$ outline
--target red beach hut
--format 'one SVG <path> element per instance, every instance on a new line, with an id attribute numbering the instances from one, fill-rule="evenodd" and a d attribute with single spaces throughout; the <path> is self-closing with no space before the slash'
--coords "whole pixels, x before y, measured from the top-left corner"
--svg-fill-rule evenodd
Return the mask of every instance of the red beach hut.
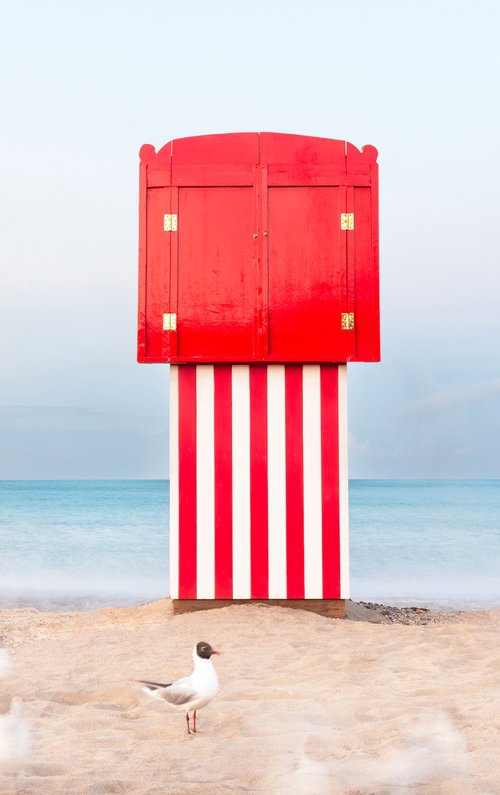
<path id="1" fill-rule="evenodd" d="M 156 152 L 150 144 L 141 147 L 138 362 L 170 362 L 170 435 L 170 582 L 175 611 L 253 600 L 276 602 L 342 617 L 348 595 L 347 402 L 346 363 L 352 361 L 380 361 L 378 263 L 378 172 L 376 148 L 368 146 L 361 151 L 345 141 L 274 133 L 243 133 L 203 136 L 173 140 Z"/>

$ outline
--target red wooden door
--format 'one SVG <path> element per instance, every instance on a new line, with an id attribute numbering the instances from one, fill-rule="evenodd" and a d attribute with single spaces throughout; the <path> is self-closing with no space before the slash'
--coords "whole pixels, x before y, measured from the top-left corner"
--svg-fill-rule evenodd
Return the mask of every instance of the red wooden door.
<path id="1" fill-rule="evenodd" d="M 174 193 L 174 205 L 177 204 L 178 230 L 172 237 L 172 286 L 175 293 L 177 324 L 177 347 L 176 356 L 178 360 L 227 361 L 251 360 L 254 354 L 256 286 L 255 252 L 255 199 L 253 186 L 181 186 Z"/>
<path id="2" fill-rule="evenodd" d="M 268 321 L 269 361 L 330 361 L 333 353 L 337 361 L 349 359 L 353 346 L 353 333 L 342 328 L 342 314 L 350 311 L 347 280 L 346 231 L 341 230 L 341 215 L 346 209 L 346 187 L 333 185 L 269 186 L 268 195 Z"/>

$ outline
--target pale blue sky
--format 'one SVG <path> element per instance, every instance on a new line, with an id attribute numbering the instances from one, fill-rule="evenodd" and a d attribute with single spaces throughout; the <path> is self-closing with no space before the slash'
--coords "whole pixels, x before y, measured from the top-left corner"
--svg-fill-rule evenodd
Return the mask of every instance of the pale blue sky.
<path id="1" fill-rule="evenodd" d="M 138 150 L 145 141 L 159 147 L 172 138 L 214 132 L 268 130 L 344 138 L 359 146 L 370 142 L 379 148 L 381 190 L 382 364 L 350 366 L 350 473 L 352 477 L 500 477 L 499 271 L 500 259 L 499 186 L 500 6 L 499 2 L 408 2 L 392 0 L 208 2 L 111 1 L 19 2 L 0 2 L 0 53 L 2 78 L 0 144 L 2 167 L 0 259 L 2 275 L 0 353 L 0 478 L 167 477 L 168 367 L 135 364 L 137 239 Z"/>

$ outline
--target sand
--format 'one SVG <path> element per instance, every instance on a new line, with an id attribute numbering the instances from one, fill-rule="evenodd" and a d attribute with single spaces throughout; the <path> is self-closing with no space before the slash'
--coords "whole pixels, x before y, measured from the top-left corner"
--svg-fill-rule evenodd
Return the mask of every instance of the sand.
<path id="1" fill-rule="evenodd" d="M 173 617 L 169 599 L 144 606 L 83 613 L 46 613 L 30 609 L 0 610 L 0 644 L 10 652 L 13 672 L 0 683 L 4 703 L 14 694 L 32 733 L 32 748 L 19 781 L 19 792 L 31 795 L 121 793 L 152 795 L 195 793 L 338 793 L 354 795 L 411 793 L 464 795 L 500 793 L 498 735 L 500 672 L 500 611 L 440 616 L 420 625 L 366 621 L 364 608 L 353 609 L 355 620 L 336 621 L 302 611 L 260 606 L 240 606 Z M 183 715 L 147 697 L 132 680 L 142 678 L 169 680 L 191 672 L 191 649 L 197 640 L 206 640 L 224 652 L 215 662 L 221 685 L 220 695 L 199 713 L 199 734 L 187 737 Z M 6 770 L 0 771 L 0 793 L 14 792 L 14 777 Z"/>

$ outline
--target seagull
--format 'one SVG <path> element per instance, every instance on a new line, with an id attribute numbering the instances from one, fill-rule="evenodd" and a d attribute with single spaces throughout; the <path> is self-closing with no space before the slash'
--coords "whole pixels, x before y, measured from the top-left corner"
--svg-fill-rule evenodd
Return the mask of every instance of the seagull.
<path id="1" fill-rule="evenodd" d="M 28 759 L 31 746 L 30 730 L 27 723 L 23 718 L 20 704 L 17 699 L 0 695 L 0 772 L 8 772 L 14 775 L 15 787 L 15 793 L 19 792 L 19 775 L 23 772 Z M 8 654 L 0 649 L 0 679 L 8 676 L 11 672 L 11 663 Z"/>
<path id="2" fill-rule="evenodd" d="M 153 697 L 164 700 L 175 709 L 186 712 L 187 734 L 191 734 L 189 713 L 193 712 L 193 732 L 197 733 L 196 722 L 197 710 L 205 706 L 214 699 L 219 691 L 219 685 L 217 675 L 211 659 L 212 655 L 220 655 L 221 652 L 214 650 L 208 642 L 200 641 L 195 646 L 192 653 L 194 666 L 193 672 L 188 676 L 169 683 L 162 683 L 138 680 L 147 687 L 142 688 L 144 692 Z"/>
<path id="3" fill-rule="evenodd" d="M 6 771 L 14 774 L 15 780 L 16 794 L 18 790 L 18 777 L 23 771 L 28 759 L 30 748 L 30 734 L 27 722 L 22 718 L 21 709 L 17 699 L 12 699 L 9 710 L 0 715 L 0 771 Z"/>
<path id="4" fill-rule="evenodd" d="M 0 678 L 6 678 L 11 672 L 11 661 L 9 656 L 6 651 L 0 648 Z"/>

